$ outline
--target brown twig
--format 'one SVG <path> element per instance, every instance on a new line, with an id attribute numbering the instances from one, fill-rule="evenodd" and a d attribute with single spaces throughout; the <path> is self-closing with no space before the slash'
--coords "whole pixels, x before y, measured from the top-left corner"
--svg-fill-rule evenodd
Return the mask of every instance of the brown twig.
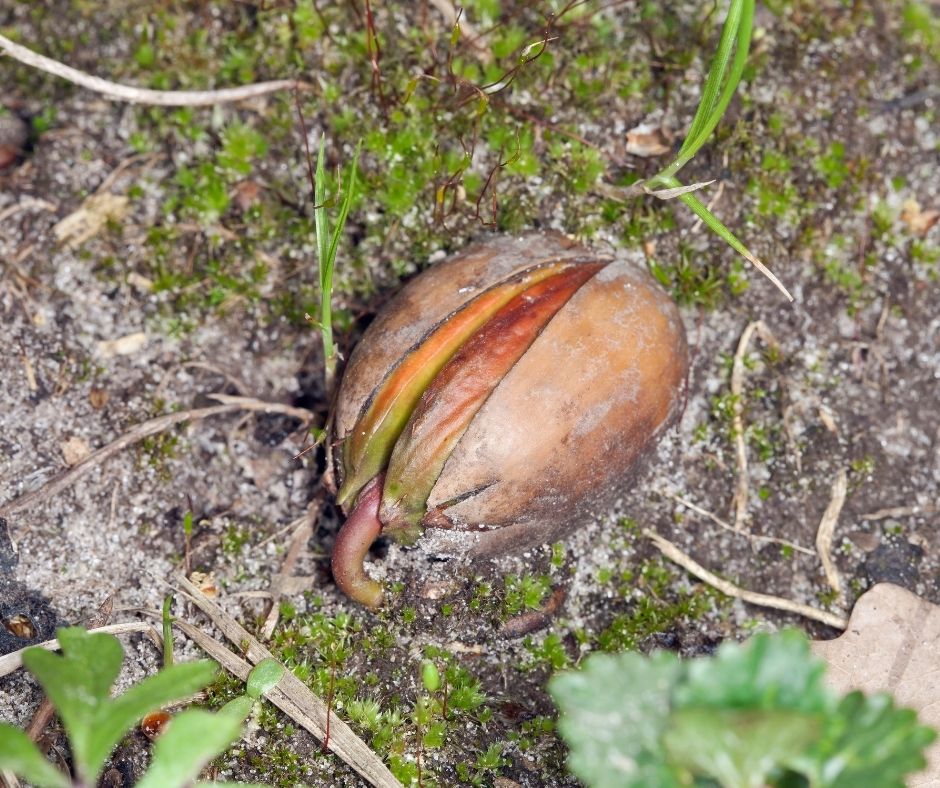
<path id="1" fill-rule="evenodd" d="M 266 641 L 270 639 L 279 620 L 281 596 L 286 592 L 287 581 L 293 576 L 293 571 L 302 549 L 312 534 L 313 528 L 325 504 L 321 498 L 316 498 L 309 505 L 307 511 L 294 530 L 291 539 L 289 548 L 279 572 L 272 578 L 270 587 L 271 601 L 271 606 L 261 631 L 261 638 Z"/>
<path id="2" fill-rule="evenodd" d="M 381 760 L 344 722 L 333 715 L 330 730 L 329 747 L 370 784 L 382 788 L 402 788 L 400 784 Z M 268 694 L 272 702 L 291 716 L 322 741 L 326 730 L 327 707 L 323 700 L 313 694 L 309 688 L 288 670 L 276 688 Z M 204 612 L 230 642 L 242 651 L 252 665 L 265 659 L 273 658 L 271 652 L 245 629 L 229 614 L 207 597 L 183 575 L 176 574 L 174 580 L 197 607 Z M 234 660 L 226 657 L 227 662 L 234 665 Z M 226 669 L 230 669 L 225 662 L 221 662 Z"/>
<path id="3" fill-rule="evenodd" d="M 845 469 L 841 469 L 832 485 L 830 501 L 821 519 L 817 532 L 815 543 L 817 552 L 829 585 L 836 592 L 836 600 L 840 605 L 844 605 L 845 599 L 840 576 L 831 557 L 831 553 L 834 531 L 847 495 L 847 474 Z"/>
<path id="4" fill-rule="evenodd" d="M 677 495 L 668 492 L 664 495 L 699 515 L 707 518 L 720 527 L 740 536 L 744 536 L 755 541 L 763 541 L 778 544 L 808 555 L 815 555 L 814 551 L 795 543 L 780 538 L 743 532 L 737 529 L 713 513 Z"/>
<path id="5" fill-rule="evenodd" d="M 101 463 L 128 447 L 148 437 L 159 433 L 179 424 L 224 414 L 247 410 L 256 412 L 285 414 L 308 422 L 316 417 L 311 411 L 279 403 L 267 402 L 251 398 L 215 394 L 209 396 L 222 404 L 163 415 L 137 425 L 110 443 L 92 453 L 80 463 L 61 473 L 38 489 L 23 495 L 0 506 L 0 516 L 6 517 L 13 513 L 38 504 L 68 488 Z"/>
<path id="6" fill-rule="evenodd" d="M 160 106 L 202 106 L 246 100 L 282 90 L 309 89 L 312 85 L 296 80 L 277 80 L 223 89 L 203 91 L 173 91 L 155 90 L 120 84 L 91 75 L 39 54 L 0 35 L 0 50 L 21 63 L 57 76 L 113 100 Z"/>
<path id="7" fill-rule="evenodd" d="M 151 627 L 147 622 L 133 621 L 90 629 L 88 633 L 104 633 L 117 635 L 138 632 L 143 632 Z M 0 678 L 7 676 L 22 667 L 22 654 L 27 648 L 0 656 Z M 51 651 L 57 651 L 60 647 L 57 639 L 53 639 L 26 648 L 40 647 Z"/>
<path id="8" fill-rule="evenodd" d="M 743 392 L 744 360 L 752 336 L 756 331 L 767 345 L 776 346 L 776 341 L 766 325 L 761 321 L 755 321 L 748 324 L 743 332 L 734 357 L 731 376 L 732 410 L 732 426 L 737 465 L 737 483 L 734 498 L 735 515 L 734 520 L 734 529 L 745 533 L 747 515 L 749 486 L 747 450 L 745 433 Z"/>
<path id="9" fill-rule="evenodd" d="M 652 541 L 665 556 L 685 569 L 699 579 L 727 595 L 755 605 L 797 614 L 841 630 L 847 628 L 847 620 L 843 617 L 780 597 L 745 590 L 715 575 L 696 562 L 671 542 L 658 534 L 648 529 L 644 529 L 643 534 Z"/>
<path id="10" fill-rule="evenodd" d="M 864 521 L 875 521 L 884 519 L 905 517 L 909 516 L 933 514 L 937 511 L 937 506 L 933 505 L 920 506 L 919 504 L 912 506 L 905 506 L 885 508 L 866 514 L 860 518 Z"/>

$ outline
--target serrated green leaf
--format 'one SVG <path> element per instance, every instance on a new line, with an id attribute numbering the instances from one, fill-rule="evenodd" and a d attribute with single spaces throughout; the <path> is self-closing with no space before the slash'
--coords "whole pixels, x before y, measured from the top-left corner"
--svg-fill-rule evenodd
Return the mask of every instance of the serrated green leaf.
<path id="1" fill-rule="evenodd" d="M 175 665 L 145 680 L 115 700 L 110 699 L 110 690 L 120 670 L 123 654 L 119 641 L 113 636 L 100 633 L 91 634 L 80 628 L 65 628 L 56 632 L 63 651 L 60 655 L 39 648 L 26 650 L 23 657 L 24 664 L 37 678 L 59 714 L 67 733 L 77 772 L 86 783 L 95 782 L 106 759 L 123 735 L 147 713 L 175 700 L 185 697 L 210 683 L 215 673 L 214 664 L 208 661 Z"/>
<path id="2" fill-rule="evenodd" d="M 719 648 L 714 658 L 690 661 L 687 671 L 687 680 L 675 691 L 675 708 L 704 707 L 749 710 L 799 711 L 811 714 L 825 712 L 833 708 L 835 704 L 833 696 L 823 683 L 824 663 L 811 655 L 807 638 L 800 631 L 790 630 L 771 635 L 763 634 L 755 636 L 744 644 L 726 643 Z"/>
<path id="3" fill-rule="evenodd" d="M 273 658 L 267 658 L 258 663 L 251 671 L 246 682 L 246 691 L 248 696 L 257 700 L 276 686 L 285 673 L 283 665 Z"/>
<path id="4" fill-rule="evenodd" d="M 549 691 L 561 711 L 558 728 L 570 747 L 569 767 L 576 776 L 593 788 L 641 788 L 679 786 L 678 778 L 662 757 L 660 737 L 670 709 L 670 695 L 683 670 L 674 654 L 658 652 L 647 658 L 633 652 L 616 655 L 597 654 L 588 658 L 579 671 L 558 674 L 549 682 Z"/>
<path id="5" fill-rule="evenodd" d="M 782 765 L 798 757 L 817 736 L 821 725 L 820 716 L 791 711 L 745 711 L 709 708 L 680 709 L 670 715 L 663 741 L 670 760 L 695 774 L 714 778 L 727 788 L 758 788 L 767 784 L 767 777 Z"/>
<path id="6" fill-rule="evenodd" d="M 174 717 L 163 734 L 158 738 L 154 746 L 152 764 L 136 788 L 179 788 L 186 785 L 195 778 L 206 764 L 240 737 L 242 721 L 236 715 L 214 714 L 201 710 L 188 710 Z"/>
<path id="7" fill-rule="evenodd" d="M 208 786 L 212 786 L 212 788 L 269 788 L 271 787 L 261 784 L 256 784 L 229 782 L 212 782 L 210 783 L 198 782 L 193 784 L 199 788 L 208 788 Z"/>
<path id="8" fill-rule="evenodd" d="M 30 782 L 39 788 L 66 788 L 71 784 L 66 776 L 55 768 L 45 758 L 33 742 L 24 732 L 13 726 L 5 723 L 0 723 L 0 772 L 9 771 Z"/>
<path id="9" fill-rule="evenodd" d="M 817 743 L 794 767 L 808 776 L 813 785 L 822 788 L 904 788 L 905 776 L 925 767 L 924 749 L 936 739 L 937 733 L 932 728 L 919 724 L 915 711 L 896 707 L 889 695 L 879 694 L 868 697 L 857 691 L 844 697 L 830 718 Z"/>
<path id="10" fill-rule="evenodd" d="M 232 699 L 219 709 L 219 714 L 228 714 L 236 717 L 243 721 L 246 719 L 251 712 L 255 702 L 252 698 L 246 695 L 242 695 Z"/>
<path id="11" fill-rule="evenodd" d="M 102 754 L 96 724 L 101 712 L 110 702 L 110 689 L 119 673 L 123 657 L 123 651 L 116 637 L 102 633 L 90 634 L 80 628 L 62 628 L 56 632 L 63 654 L 58 654 L 39 648 L 28 649 L 23 655 L 23 664 L 37 679 L 56 709 L 67 732 L 77 771 L 89 782 L 94 780 L 110 748 Z"/>
<path id="12" fill-rule="evenodd" d="M 192 662 L 178 663 L 157 673 L 131 688 L 99 713 L 94 723 L 95 756 L 99 759 L 98 768 L 128 730 L 140 721 L 143 716 L 149 712 L 193 694 L 213 681 L 217 669 L 215 663 L 207 660 Z"/>

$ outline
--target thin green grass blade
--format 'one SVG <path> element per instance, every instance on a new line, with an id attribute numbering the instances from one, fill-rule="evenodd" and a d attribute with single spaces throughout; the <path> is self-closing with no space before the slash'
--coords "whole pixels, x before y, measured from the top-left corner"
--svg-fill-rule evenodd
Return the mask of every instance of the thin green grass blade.
<path id="1" fill-rule="evenodd" d="M 668 178 L 674 175 L 691 160 L 708 139 L 723 115 L 737 87 L 747 61 L 753 23 L 754 0 L 732 0 L 722 31 L 717 52 L 710 67 L 700 102 L 685 140 L 675 160 L 647 182 L 652 186 L 663 183 Z M 726 78 L 730 60 L 731 69 Z M 734 50 L 734 60 L 730 59 Z"/>
<path id="2" fill-rule="evenodd" d="M 740 24 L 744 0 L 732 0 L 722 31 L 717 51 L 711 65 L 702 94 L 701 100 L 693 120 L 685 142 L 680 152 L 686 152 L 690 146 L 689 141 L 697 138 L 707 122 L 717 101 L 735 42 Z"/>
<path id="3" fill-rule="evenodd" d="M 361 143 L 356 149 L 350 168 L 348 179 L 339 213 L 330 241 L 328 255 L 330 262 L 330 285 L 332 285 L 332 276 L 337 248 L 345 226 L 356 187 L 357 169 Z"/>
<path id="4" fill-rule="evenodd" d="M 753 24 L 754 5 L 753 0 L 745 0 L 738 29 L 736 33 L 736 43 L 735 52 L 730 71 L 719 96 L 712 110 L 701 127 L 694 136 L 690 133 L 683 146 L 694 154 L 708 139 L 723 116 L 738 86 L 746 64 L 750 46 Z"/>
<path id="5" fill-rule="evenodd" d="M 792 302 L 793 297 L 779 280 L 759 259 L 755 257 L 733 233 L 725 227 L 697 197 L 694 193 L 685 193 L 678 196 L 708 227 L 759 270 L 763 274 Z M 668 178 L 667 183 L 673 188 L 681 186 L 676 178 Z"/>
<path id="6" fill-rule="evenodd" d="M 325 157 L 325 138 L 321 137 L 315 172 L 314 199 L 315 203 L 314 209 L 315 229 L 318 254 L 318 272 L 322 298 L 329 299 L 331 294 L 326 291 L 325 285 L 331 278 L 332 270 L 327 270 L 329 265 L 328 256 L 330 232 L 329 221 L 326 208 L 326 182 L 324 161 Z"/>

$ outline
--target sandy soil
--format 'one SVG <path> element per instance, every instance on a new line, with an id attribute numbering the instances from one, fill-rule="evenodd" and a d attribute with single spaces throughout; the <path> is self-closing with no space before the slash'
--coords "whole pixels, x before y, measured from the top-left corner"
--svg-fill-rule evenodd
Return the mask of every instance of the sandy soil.
<path id="1" fill-rule="evenodd" d="M 939 208 L 935 64 L 912 67 L 897 4 L 884 3 L 873 17 L 830 8 L 811 13 L 798 5 L 779 18 L 761 11 L 760 74 L 733 106 L 726 136 L 690 167 L 689 180 L 721 177 L 724 188 L 715 209 L 768 260 L 796 297 L 792 306 L 752 270 L 749 289 L 711 309 L 682 306 L 694 359 L 688 405 L 619 513 L 670 538 L 702 563 L 747 588 L 837 610 L 812 545 L 839 470 L 848 472 L 848 496 L 835 533 L 834 560 L 850 601 L 876 581 L 888 580 L 940 603 L 940 396 L 940 322 L 937 266 L 917 259 L 923 249 L 938 249 L 940 226 L 919 226 L 911 201 L 924 213 Z M 0 105 L 28 120 L 55 106 L 55 119 L 0 176 L 0 511 L 133 426 L 163 413 L 211 404 L 206 395 L 221 391 L 325 411 L 316 332 L 273 315 L 262 305 L 287 283 L 273 275 L 259 285 L 260 302 L 232 300 L 224 310 L 173 315 L 173 295 L 150 288 L 146 234 L 166 221 L 160 207 L 166 184 L 201 145 L 135 158 L 130 142 L 142 119 L 133 109 L 18 70 L 18 80 L 0 89 Z M 66 490 L 5 517 L 9 540 L 0 531 L 0 620 L 26 615 L 38 641 L 49 637 L 57 624 L 83 622 L 110 596 L 116 621 L 158 607 L 185 552 L 184 514 L 194 513 L 191 565 L 215 573 L 227 606 L 254 629 L 267 611 L 264 600 L 234 594 L 267 589 L 287 550 L 290 523 L 303 514 L 317 487 L 321 460 L 314 452 L 297 459 L 306 439 L 296 420 L 282 415 L 240 414 L 201 419 L 117 454 Z M 357 609 L 336 592 L 326 562 L 337 525 L 337 514 L 327 507 L 294 572 L 309 577 L 312 593 L 289 596 L 298 611 L 350 612 L 368 631 L 383 627 L 395 636 L 379 668 L 363 650 L 345 668 L 352 677 L 378 672 L 382 698 L 414 698 L 419 654 L 429 644 L 445 647 L 481 682 L 494 716 L 452 734 L 444 748 L 426 756 L 443 784 L 456 784 L 454 764 L 473 760 L 491 742 L 505 743 L 501 785 L 564 785 L 562 745 L 549 733 L 526 752 L 510 737 L 526 720 L 553 712 L 543 687 L 551 665 L 533 654 L 553 634 L 573 661 L 619 616 L 633 614 L 652 582 L 639 576 L 627 587 L 623 573 L 657 557 L 649 543 L 612 521 L 582 524 L 553 564 L 551 548 L 480 564 L 434 562 L 420 552 L 383 545 L 371 564 L 376 575 L 404 585 L 387 612 L 377 616 Z M 750 532 L 811 548 L 808 554 L 730 532 L 676 502 L 677 495 L 729 521 L 737 475 L 728 407 L 730 360 L 747 323 L 760 319 L 779 343 L 771 360 L 755 337 L 743 384 L 750 464 Z M 796 625 L 821 638 L 836 634 L 822 625 L 709 596 L 709 609 L 701 617 L 667 616 L 636 644 L 696 653 L 759 628 Z M 813 210 L 751 221 L 757 196 L 748 183 L 769 171 L 760 154 L 778 108 L 790 107 L 788 139 L 815 140 L 818 155 L 791 156 L 787 178 L 797 196 L 813 195 Z M 505 575 L 547 575 L 565 599 L 529 641 L 499 634 Z M 121 222 L 76 245 L 57 240 L 55 228 L 116 172 L 103 191 L 120 196 L 139 187 Z M 705 265 L 732 266 L 733 254 L 677 208 L 677 229 L 655 234 L 657 260 L 684 253 Z M 316 756 L 313 740 L 297 734 L 278 745 L 309 758 L 299 775 L 311 785 L 358 785 L 355 775 L 336 759 Z M 41 697 L 26 675 L 0 678 L 0 719 L 26 725 Z M 143 637 L 127 639 L 126 685 L 155 668 L 160 655 Z M 127 785 L 146 760 L 144 740 L 136 734 L 114 760 Z M 75 63 L 92 71 L 126 57 L 134 41 L 117 38 L 100 55 L 77 53 Z M 0 11 L 0 31 L 13 27 L 27 41 L 50 23 L 16 9 Z M 818 160 L 836 142 L 844 146 L 845 182 L 829 187 Z M 196 225 L 170 257 L 179 267 L 211 248 Z M 304 188 L 301 153 L 266 163 Z M 354 313 L 368 316 L 389 293 L 387 287 L 374 297 L 340 296 Z M 220 765 L 250 780 L 266 770 L 241 754 Z M 533 225 L 568 230 L 563 216 L 546 204 Z M 601 227 L 590 241 L 601 247 L 622 246 L 620 229 Z M 273 734 L 253 729 L 245 748 L 261 757 Z M 659 118 L 681 129 L 691 105 L 679 102 Z M 701 585 L 674 569 L 676 594 L 702 594 Z M 490 231 L 467 221 L 447 248 Z M 0 627 L 0 652 L 31 643 Z M 639 120 L 632 106 L 611 123 L 623 132 Z M 473 608 L 483 583 L 491 584 L 497 601 Z M 340 336 L 344 349 L 353 345 L 364 319 Z M 295 259 L 310 261 L 310 246 L 294 250 Z M 816 26 L 821 18 L 833 22 L 832 36 Z M 82 17 L 76 36 L 93 24 Z"/>

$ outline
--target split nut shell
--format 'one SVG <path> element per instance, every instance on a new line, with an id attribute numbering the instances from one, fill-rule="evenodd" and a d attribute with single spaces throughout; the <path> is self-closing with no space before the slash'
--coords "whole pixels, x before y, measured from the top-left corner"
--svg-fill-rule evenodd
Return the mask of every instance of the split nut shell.
<path id="1" fill-rule="evenodd" d="M 518 550 L 560 538 L 607 508 L 628 489 L 631 471 L 678 411 L 688 363 L 684 329 L 675 305 L 648 274 L 623 261 L 580 247 L 557 233 L 492 238 L 438 264 L 411 281 L 376 318 L 351 356 L 339 393 L 334 425 L 334 456 L 343 507 L 350 511 L 368 476 L 389 472 L 378 514 L 384 532 L 407 541 L 423 532 L 422 546 L 435 554 L 483 556 Z M 418 532 L 399 527 L 393 520 L 400 492 L 391 479 L 409 436 L 420 435 L 420 420 L 436 407 L 438 421 L 445 423 L 450 400 L 461 419 L 454 438 L 432 468 L 429 489 L 419 495 Z M 460 401 L 467 382 L 446 389 L 441 381 L 459 377 L 457 365 L 475 365 L 465 378 L 493 375 L 472 406 Z M 450 325 L 457 326 L 485 302 L 500 298 L 467 338 L 451 329 L 453 347 L 433 355 Z M 408 359 L 438 359 L 412 394 L 394 379 L 418 374 L 408 370 Z M 374 414 L 384 400 L 403 403 L 422 394 L 419 404 L 405 403 L 398 427 Z M 531 326 L 527 338 L 515 340 L 498 322 L 525 319 Z M 499 363 L 459 357 L 463 346 L 463 356 L 503 354 Z M 393 436 L 383 453 L 375 448 L 380 433 Z M 544 318 L 533 317 L 532 311 L 553 298 Z M 498 346 L 519 341 L 516 352 Z"/>

